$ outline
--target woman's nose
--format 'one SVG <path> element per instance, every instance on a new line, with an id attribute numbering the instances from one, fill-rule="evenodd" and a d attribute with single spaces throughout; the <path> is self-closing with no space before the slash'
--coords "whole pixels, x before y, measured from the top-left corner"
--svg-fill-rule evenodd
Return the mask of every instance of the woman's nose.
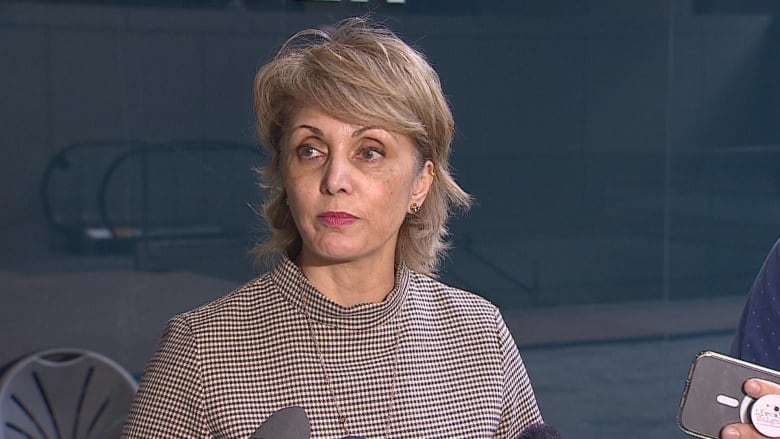
<path id="1" fill-rule="evenodd" d="M 327 194 L 334 195 L 341 193 L 351 193 L 353 188 L 353 174 L 354 170 L 347 158 L 337 155 L 331 155 L 325 165 L 322 183 L 322 192 Z"/>

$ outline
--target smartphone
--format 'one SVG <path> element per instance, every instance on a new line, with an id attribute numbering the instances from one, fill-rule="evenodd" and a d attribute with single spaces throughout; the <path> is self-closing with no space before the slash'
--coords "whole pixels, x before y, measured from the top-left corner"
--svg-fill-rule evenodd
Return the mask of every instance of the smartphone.
<path id="1" fill-rule="evenodd" d="M 743 393 L 743 382 L 750 378 L 759 378 L 774 382 L 780 383 L 780 372 L 712 351 L 705 351 L 698 354 L 694 359 L 689 370 L 678 411 L 677 418 L 678 424 L 683 431 L 696 437 L 717 439 L 722 428 L 730 423 L 751 423 L 751 409 L 754 399 Z"/>

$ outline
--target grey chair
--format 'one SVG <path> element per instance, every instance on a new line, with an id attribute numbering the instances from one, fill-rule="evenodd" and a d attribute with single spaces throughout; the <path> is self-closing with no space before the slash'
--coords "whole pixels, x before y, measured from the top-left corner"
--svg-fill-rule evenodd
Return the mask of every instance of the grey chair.
<path id="1" fill-rule="evenodd" d="M 107 357 L 91 351 L 80 349 L 62 349 L 58 348 L 38 352 L 23 358 L 11 365 L 0 378 L 0 439 L 33 438 L 69 439 L 106 438 L 120 438 L 122 425 L 137 388 L 137 381 L 121 366 Z"/>

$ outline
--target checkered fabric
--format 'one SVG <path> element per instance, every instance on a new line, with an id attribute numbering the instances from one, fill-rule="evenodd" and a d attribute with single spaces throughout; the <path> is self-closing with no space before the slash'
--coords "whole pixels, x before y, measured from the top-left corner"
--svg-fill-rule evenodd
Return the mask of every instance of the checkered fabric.
<path id="1" fill-rule="evenodd" d="M 397 270 L 395 288 L 382 303 L 343 307 L 323 296 L 307 281 L 298 267 L 285 258 L 275 270 L 214 301 L 171 319 L 165 329 L 158 350 L 149 361 L 125 425 L 123 438 L 247 438 L 275 411 L 290 406 L 304 407 L 312 426 L 312 438 L 339 438 L 346 435 L 338 421 L 340 405 L 351 434 L 375 438 L 516 438 L 525 426 L 541 421 L 533 391 L 515 343 L 496 307 L 478 296 L 445 285 L 402 267 Z M 333 392 L 320 362 L 317 341 L 332 382 Z"/>

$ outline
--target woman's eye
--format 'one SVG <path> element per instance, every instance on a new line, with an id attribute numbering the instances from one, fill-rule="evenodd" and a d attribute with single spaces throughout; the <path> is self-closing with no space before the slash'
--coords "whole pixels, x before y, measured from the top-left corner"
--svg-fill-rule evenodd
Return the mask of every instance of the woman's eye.
<path id="1" fill-rule="evenodd" d="M 385 151 L 381 148 L 375 147 L 365 148 L 365 149 L 361 150 L 360 155 L 361 159 L 368 161 L 374 161 L 379 159 L 385 156 Z"/>
<path id="2" fill-rule="evenodd" d="M 310 145 L 300 145 L 296 150 L 297 156 L 301 159 L 311 159 L 319 157 L 325 155 L 316 148 Z"/>

